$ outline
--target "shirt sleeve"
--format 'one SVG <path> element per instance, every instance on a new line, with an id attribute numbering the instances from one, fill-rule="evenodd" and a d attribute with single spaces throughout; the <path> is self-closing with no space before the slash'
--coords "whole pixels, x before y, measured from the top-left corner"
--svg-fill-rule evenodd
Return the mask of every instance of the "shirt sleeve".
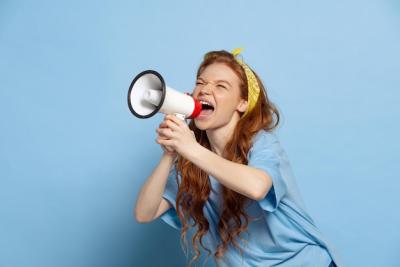
<path id="1" fill-rule="evenodd" d="M 287 192 L 287 186 L 282 175 L 281 168 L 281 161 L 280 153 L 282 153 L 280 145 L 275 135 L 262 130 L 263 131 L 255 136 L 251 149 L 249 150 L 248 165 L 262 170 L 266 172 L 272 180 L 272 187 L 266 196 L 262 200 L 257 201 L 263 210 L 270 212 L 275 211 L 278 207 L 281 200 Z"/>
<path id="2" fill-rule="evenodd" d="M 181 223 L 177 214 L 175 205 L 176 201 L 176 197 L 178 192 L 178 185 L 175 177 L 176 175 L 175 166 L 174 164 L 169 173 L 168 178 L 163 195 L 162 197 L 170 203 L 172 207 L 160 216 L 161 219 L 168 224 L 174 228 L 178 230 L 180 230 L 182 227 Z"/>

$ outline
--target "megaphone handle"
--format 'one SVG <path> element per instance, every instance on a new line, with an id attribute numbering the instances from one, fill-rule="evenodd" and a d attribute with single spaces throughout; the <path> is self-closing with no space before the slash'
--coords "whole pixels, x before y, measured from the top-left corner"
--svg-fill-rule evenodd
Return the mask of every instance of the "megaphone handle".
<path id="1" fill-rule="evenodd" d="M 174 115 L 178 118 L 182 120 L 185 120 L 185 115 L 178 113 L 174 113 Z"/>

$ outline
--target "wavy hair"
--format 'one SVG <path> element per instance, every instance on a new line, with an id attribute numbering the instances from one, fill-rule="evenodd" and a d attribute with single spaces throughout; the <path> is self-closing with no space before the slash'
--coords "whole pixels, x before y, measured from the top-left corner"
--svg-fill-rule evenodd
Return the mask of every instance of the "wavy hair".
<path id="1" fill-rule="evenodd" d="M 177 197 L 175 205 L 179 219 L 182 223 L 181 236 L 181 241 L 187 246 L 186 236 L 189 226 L 189 220 L 194 221 L 190 226 L 197 226 L 197 231 L 192 238 L 192 242 L 195 254 L 187 266 L 191 266 L 192 262 L 199 258 L 200 252 L 197 242 L 208 252 L 207 259 L 210 255 L 212 251 L 204 246 L 202 239 L 209 229 L 209 223 L 203 213 L 203 208 L 209 196 L 211 188 L 208 174 L 186 159 L 178 155 L 178 158 L 175 166 L 176 170 L 176 180 L 178 183 L 178 174 L 181 175 Z M 273 103 L 269 100 L 264 86 L 256 73 L 254 73 L 260 87 L 260 94 L 254 109 L 244 117 L 242 115 L 236 126 L 231 138 L 227 143 L 223 151 L 223 157 L 228 160 L 242 164 L 248 164 L 247 154 L 252 144 L 252 138 L 259 130 L 263 129 L 269 131 L 278 126 L 280 116 L 278 110 Z M 239 235 L 243 232 L 247 231 L 249 221 L 249 217 L 246 213 L 244 207 L 248 198 L 222 185 L 221 184 L 223 203 L 221 210 L 219 211 L 220 217 L 217 230 L 221 240 L 214 254 L 216 260 L 220 259 L 224 254 L 230 244 L 239 249 L 242 255 L 242 250 L 236 240 L 237 237 L 244 241 Z M 247 99 L 248 90 L 247 85 L 247 79 L 244 70 L 237 62 L 232 54 L 224 50 L 219 51 L 212 51 L 205 54 L 203 60 L 198 69 L 197 74 L 197 79 L 206 67 L 214 63 L 223 63 L 230 67 L 240 79 L 240 94 L 243 99 Z M 209 141 L 206 132 L 197 128 L 192 120 L 189 124 L 189 128 L 194 132 L 197 142 L 206 148 L 211 150 Z"/>

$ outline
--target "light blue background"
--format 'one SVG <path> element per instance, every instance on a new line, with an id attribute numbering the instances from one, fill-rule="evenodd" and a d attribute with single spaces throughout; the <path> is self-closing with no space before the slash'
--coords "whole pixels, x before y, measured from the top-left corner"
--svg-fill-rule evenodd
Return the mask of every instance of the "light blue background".
<path id="1" fill-rule="evenodd" d="M 146 69 L 154 69 L 162 73 L 169 85 L 183 92 L 192 91 L 195 73 L 204 53 L 210 50 L 244 48 L 243 57 L 256 70 L 267 86 L 269 95 L 281 111 L 282 123 L 278 131 L 282 143 L 288 154 L 306 204 L 316 223 L 337 248 L 347 266 L 398 266 L 400 259 L 400 195 L 399 159 L 400 37 L 400 3 L 394 0 L 358 1 L 183 1 L 21 1 L 1 0 L 0 8 L 0 267 L 33 266 L 37 267 L 64 266 L 184 266 L 184 256 L 179 244 L 179 233 L 159 220 L 148 224 L 135 223 L 133 209 L 138 191 L 160 158 L 161 150 L 155 142 L 155 129 L 162 119 L 160 114 L 148 120 L 137 119 L 129 112 L 126 101 L 128 87 L 135 74 Z"/>

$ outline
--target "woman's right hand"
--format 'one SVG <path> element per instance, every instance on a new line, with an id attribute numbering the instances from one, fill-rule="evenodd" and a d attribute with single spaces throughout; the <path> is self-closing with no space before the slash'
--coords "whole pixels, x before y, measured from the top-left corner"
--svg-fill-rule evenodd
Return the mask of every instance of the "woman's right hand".
<path id="1" fill-rule="evenodd" d="M 160 123 L 159 128 L 156 129 L 157 135 L 157 137 L 156 142 L 159 143 L 158 140 L 168 140 L 168 138 L 159 132 L 159 130 L 164 128 L 168 128 L 167 124 L 165 122 L 165 117 L 167 116 L 164 116 L 164 120 Z M 164 155 L 175 159 L 176 155 L 177 157 L 177 152 L 172 148 L 168 146 L 162 145 L 160 143 L 160 145 L 164 152 Z"/>

